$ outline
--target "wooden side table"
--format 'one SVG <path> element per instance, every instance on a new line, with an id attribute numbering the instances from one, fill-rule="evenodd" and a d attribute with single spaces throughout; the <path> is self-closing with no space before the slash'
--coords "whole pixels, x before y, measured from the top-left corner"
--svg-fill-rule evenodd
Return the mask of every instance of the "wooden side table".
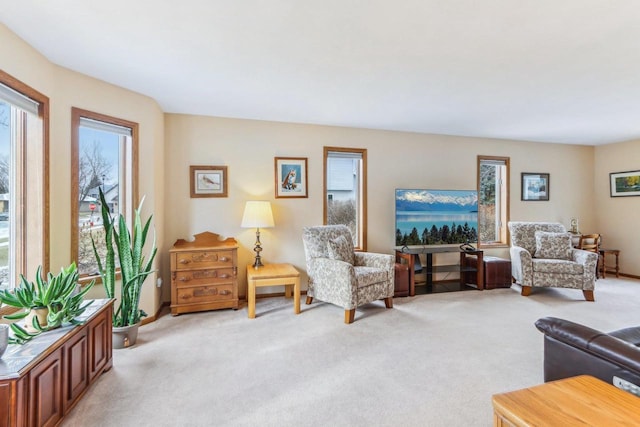
<path id="1" fill-rule="evenodd" d="M 620 250 L 616 249 L 599 249 L 598 251 L 602 259 L 601 270 L 602 274 L 602 278 L 606 278 L 607 267 L 614 270 L 609 270 L 609 272 L 615 272 L 617 278 L 619 278 L 619 256 Z M 615 255 L 615 266 L 606 267 L 606 256 L 607 254 L 611 255 Z"/>
<path id="2" fill-rule="evenodd" d="M 640 408 L 638 397 L 591 376 L 583 375 L 550 382 L 524 389 L 495 395 L 492 398 L 494 410 L 494 426 L 560 426 L 581 425 L 585 426 L 640 425 Z"/>
<path id="3" fill-rule="evenodd" d="M 285 296 L 290 298 L 293 287 L 294 309 L 294 314 L 300 314 L 300 273 L 290 264 L 267 264 L 256 269 L 251 263 L 247 266 L 247 277 L 248 287 L 247 291 L 248 297 L 248 317 L 252 319 L 256 317 L 255 316 L 256 288 L 259 287 L 285 285 Z"/>

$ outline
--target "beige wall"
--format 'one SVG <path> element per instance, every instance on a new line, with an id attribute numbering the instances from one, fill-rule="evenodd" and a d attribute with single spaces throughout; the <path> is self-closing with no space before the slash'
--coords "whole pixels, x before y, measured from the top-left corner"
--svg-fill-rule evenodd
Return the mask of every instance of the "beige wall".
<path id="1" fill-rule="evenodd" d="M 511 219 L 560 221 L 568 226 L 570 217 L 579 217 L 582 231 L 599 231 L 605 235 L 605 246 L 612 245 L 623 250 L 622 263 L 624 272 L 639 275 L 638 266 L 631 264 L 632 242 L 638 234 L 638 224 L 633 223 L 631 211 L 636 213 L 640 198 L 608 198 L 608 172 L 638 169 L 639 141 L 596 147 L 484 139 L 218 118 L 163 113 L 155 101 L 147 97 L 57 66 L 49 61 L 0 23 L 0 68 L 49 97 L 51 101 L 51 207 L 51 270 L 70 262 L 70 108 L 74 106 L 140 123 L 140 195 L 146 195 L 144 216 L 153 212 L 159 250 L 157 265 L 164 284 L 162 292 L 154 286 L 156 277 L 151 277 L 145 286 L 142 308 L 149 313 L 156 313 L 161 301 L 169 301 L 169 268 L 167 251 L 177 238 L 186 238 L 206 230 L 237 239 L 240 244 L 240 265 L 252 261 L 255 231 L 239 227 L 245 201 L 251 199 L 272 200 L 276 227 L 262 231 L 263 255 L 266 262 L 291 262 L 304 272 L 305 265 L 301 237 L 302 226 L 322 224 L 322 147 L 326 145 L 368 149 L 369 167 L 368 250 L 391 253 L 394 242 L 394 188 L 473 189 L 476 185 L 476 155 L 507 156 L 511 158 Z M 308 157 L 309 195 L 308 199 L 274 199 L 274 160 L 275 156 Z M 226 165 L 229 169 L 229 198 L 189 198 L 189 165 Z M 545 172 L 550 174 L 550 202 L 521 202 L 520 197 L 520 172 Z M 245 272 L 240 268 L 241 295 L 245 293 Z M 494 250 L 495 255 L 507 256 L 507 250 Z M 103 295 L 98 288 L 95 296 Z"/>
<path id="2" fill-rule="evenodd" d="M 394 243 L 394 188 L 472 189 L 476 187 L 477 154 L 511 157 L 511 218 L 515 220 L 537 220 L 560 221 L 568 227 L 571 216 L 578 216 L 586 229 L 596 228 L 593 210 L 594 199 L 592 190 L 577 191 L 576 182 L 591 182 L 591 172 L 594 162 L 593 147 L 556 144 L 547 144 L 446 136 L 218 118 L 187 115 L 165 114 L 167 144 L 166 163 L 167 178 L 166 219 L 166 250 L 177 238 L 187 238 L 203 231 L 213 231 L 225 237 L 235 237 L 240 245 L 240 266 L 252 261 L 255 230 L 239 228 L 245 201 L 252 199 L 271 200 L 274 212 L 276 228 L 262 230 L 263 258 L 266 262 L 291 262 L 301 270 L 305 269 L 301 232 L 304 226 L 322 224 L 322 188 L 323 146 L 341 146 L 368 149 L 368 216 L 368 250 L 392 254 Z M 305 199 L 274 199 L 274 160 L 275 156 L 308 157 L 309 198 Z M 189 194 L 189 165 L 226 165 L 229 169 L 229 198 L 191 198 Z M 550 202 L 521 202 L 520 197 L 520 172 L 550 172 Z M 244 266 L 240 271 L 241 295 L 246 291 Z M 168 256 L 163 252 L 164 277 L 168 277 Z M 496 250 L 495 254 L 508 256 L 508 250 Z"/>
<path id="3" fill-rule="evenodd" d="M 139 156 L 140 160 L 139 177 L 140 195 L 146 195 L 144 217 L 156 212 L 155 223 L 159 246 L 164 246 L 163 226 L 164 184 L 164 117 L 162 111 L 153 99 L 138 94 L 60 67 L 50 62 L 4 26 L 0 24 L 0 68 L 50 98 L 50 105 L 50 270 L 57 271 L 61 266 L 70 264 L 70 228 L 71 202 L 70 198 L 71 166 L 70 142 L 71 138 L 71 107 L 77 107 L 137 122 L 140 126 Z M 161 304 L 161 290 L 155 288 L 155 274 L 145 284 L 140 307 L 150 314 L 155 314 Z M 95 298 L 105 296 L 99 285 L 89 296 Z"/>
<path id="4" fill-rule="evenodd" d="M 620 249 L 620 270 L 626 274 L 640 276 L 640 265 L 638 261 L 638 242 L 640 238 L 640 197 L 610 197 L 610 173 L 617 172 L 640 170 L 640 139 L 628 142 L 599 146 L 595 147 L 595 164 L 593 182 L 596 200 L 595 207 L 597 222 L 597 231 L 603 235 L 603 247 Z"/>

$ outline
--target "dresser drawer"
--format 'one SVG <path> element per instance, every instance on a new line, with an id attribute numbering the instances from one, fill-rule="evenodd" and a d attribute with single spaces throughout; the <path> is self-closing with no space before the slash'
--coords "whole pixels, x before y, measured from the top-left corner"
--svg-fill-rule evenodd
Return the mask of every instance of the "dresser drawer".
<path id="1" fill-rule="evenodd" d="M 232 283 L 227 284 L 202 286 L 183 288 L 177 289 L 177 304 L 183 304 L 198 303 L 229 300 L 234 300 L 234 295 L 233 291 L 234 287 Z"/>
<path id="2" fill-rule="evenodd" d="M 173 278 L 175 285 L 179 287 L 227 283 L 232 281 L 235 276 L 233 267 L 228 268 L 212 269 L 200 270 L 178 271 L 173 272 Z"/>
<path id="3" fill-rule="evenodd" d="M 176 253 L 176 268 L 179 270 L 200 268 L 215 267 L 233 266 L 233 251 L 230 250 L 226 251 L 209 251 L 187 252 Z"/>

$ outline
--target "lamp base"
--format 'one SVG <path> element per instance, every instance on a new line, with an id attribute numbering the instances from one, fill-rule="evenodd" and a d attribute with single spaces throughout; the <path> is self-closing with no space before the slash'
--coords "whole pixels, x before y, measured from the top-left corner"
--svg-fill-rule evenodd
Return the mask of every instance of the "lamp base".
<path id="1" fill-rule="evenodd" d="M 262 251 L 260 239 L 260 233 L 259 228 L 257 228 L 256 235 L 256 240 L 254 248 L 254 252 L 256 253 L 255 259 L 253 267 L 256 269 L 263 266 L 261 259 L 260 252 Z"/>

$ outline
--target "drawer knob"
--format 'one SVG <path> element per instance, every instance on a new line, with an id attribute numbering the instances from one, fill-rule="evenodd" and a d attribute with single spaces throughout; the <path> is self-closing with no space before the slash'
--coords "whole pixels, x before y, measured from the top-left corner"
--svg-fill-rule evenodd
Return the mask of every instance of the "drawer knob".
<path id="1" fill-rule="evenodd" d="M 189 260 L 185 259 L 181 259 L 179 262 L 179 263 L 184 264 L 189 264 L 190 262 Z"/>
<path id="2" fill-rule="evenodd" d="M 226 258 L 228 257 L 223 256 L 219 257 L 219 261 L 224 262 L 226 262 L 230 259 Z"/>
<path id="3" fill-rule="evenodd" d="M 231 277 L 229 275 L 225 273 L 222 273 L 218 276 L 221 278 L 227 278 Z"/>
<path id="4" fill-rule="evenodd" d="M 232 292 L 228 290 L 222 290 L 218 293 L 221 295 L 228 295 Z"/>
<path id="5" fill-rule="evenodd" d="M 183 282 L 187 282 L 191 280 L 192 279 L 190 279 L 187 277 L 183 277 L 185 276 L 181 277 L 180 277 L 179 281 Z"/>

